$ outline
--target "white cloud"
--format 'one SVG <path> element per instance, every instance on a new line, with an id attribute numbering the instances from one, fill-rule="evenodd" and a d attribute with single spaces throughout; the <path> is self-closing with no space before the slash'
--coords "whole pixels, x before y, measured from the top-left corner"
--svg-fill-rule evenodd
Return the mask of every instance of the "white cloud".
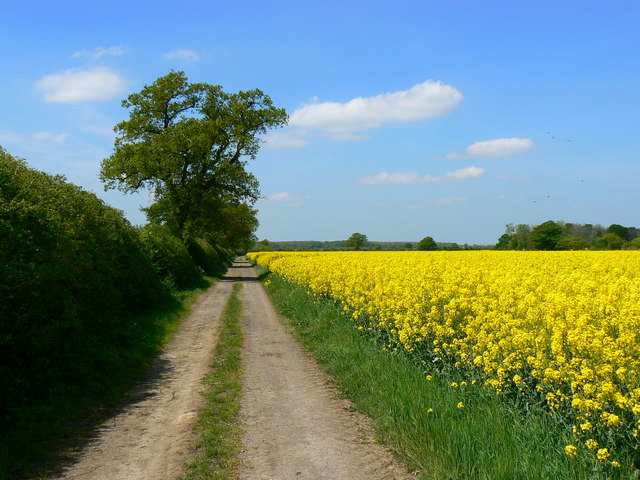
<path id="1" fill-rule="evenodd" d="M 466 148 L 464 153 L 454 152 L 448 154 L 444 156 L 445 159 L 454 160 L 464 159 L 472 157 L 497 158 L 525 153 L 535 148 L 536 144 L 532 139 L 526 138 L 517 138 L 502 138 L 484 141 L 474 143 Z"/>
<path id="2" fill-rule="evenodd" d="M 371 137 L 348 132 L 330 132 L 316 133 L 301 129 L 290 129 L 285 131 L 269 132 L 262 137 L 266 147 L 270 149 L 282 149 L 299 148 L 310 144 L 310 138 L 325 138 L 333 140 L 346 141 L 361 141 L 370 139 Z"/>
<path id="3" fill-rule="evenodd" d="M 290 116 L 289 126 L 335 133 L 346 133 L 379 127 L 388 123 L 417 121 L 442 116 L 454 109 L 463 99 L 462 93 L 454 87 L 439 82 L 427 81 L 416 85 L 407 90 L 380 94 L 373 97 L 361 97 L 353 99 L 345 103 L 333 102 L 314 103 L 298 109 Z"/>
<path id="4" fill-rule="evenodd" d="M 443 174 L 439 176 L 427 175 L 421 175 L 415 172 L 401 173 L 394 173 L 382 172 L 372 176 L 360 179 L 358 183 L 369 185 L 396 184 L 415 184 L 444 183 L 454 181 L 459 181 L 477 178 L 485 174 L 485 169 L 473 166 L 472 166 Z"/>
<path id="5" fill-rule="evenodd" d="M 511 181 L 517 183 L 531 183 L 546 182 L 550 180 L 550 177 L 544 176 L 533 176 L 526 174 L 512 176 L 501 174 L 494 177 L 499 180 Z"/>
<path id="6" fill-rule="evenodd" d="M 268 200 L 279 202 L 289 201 L 292 199 L 292 195 L 288 192 L 282 192 L 280 193 L 274 194 L 267 197 Z"/>
<path id="7" fill-rule="evenodd" d="M 92 60 L 97 60 L 104 56 L 121 56 L 125 54 L 125 50 L 123 46 L 119 46 L 103 47 L 102 46 L 92 49 L 85 49 L 76 51 L 70 58 L 88 58 Z"/>
<path id="8" fill-rule="evenodd" d="M 95 100 L 110 100 L 123 94 L 126 90 L 126 83 L 120 74 L 106 67 L 98 67 L 88 70 L 79 70 L 73 69 L 60 73 L 47 75 L 37 82 L 36 88 L 43 94 L 46 101 L 62 103 L 76 103 Z"/>
<path id="9" fill-rule="evenodd" d="M 26 134 L 11 132 L 0 132 L 0 142 L 5 143 L 12 143 L 25 145 L 34 144 L 44 144 L 49 143 L 60 144 L 66 141 L 69 136 L 68 133 L 57 134 L 47 131 L 43 131 L 30 134 Z"/>
<path id="10" fill-rule="evenodd" d="M 477 142 L 467 147 L 466 152 L 471 155 L 489 158 L 494 158 L 519 154 L 525 153 L 531 150 L 535 147 L 535 142 L 527 138 L 499 138 L 499 139 Z"/>
<path id="11" fill-rule="evenodd" d="M 178 48 L 168 52 L 162 56 L 165 58 L 172 60 L 176 59 L 185 61 L 190 62 L 195 62 L 199 60 L 199 56 L 195 51 L 187 49 Z"/>
<path id="12" fill-rule="evenodd" d="M 47 131 L 44 131 L 35 133 L 30 136 L 33 140 L 46 142 L 61 143 L 67 139 L 69 135 L 68 133 L 59 134 L 55 134 L 51 132 Z"/>
<path id="13" fill-rule="evenodd" d="M 282 192 L 274 194 L 265 197 L 265 200 L 275 202 L 294 208 L 302 207 L 312 196 L 306 195 L 294 195 L 288 192 Z"/>
<path id="14" fill-rule="evenodd" d="M 299 148 L 309 143 L 304 137 L 304 132 L 296 130 L 289 130 L 291 131 L 279 132 L 270 132 L 263 137 L 266 147 L 272 149 L 276 149 Z"/>

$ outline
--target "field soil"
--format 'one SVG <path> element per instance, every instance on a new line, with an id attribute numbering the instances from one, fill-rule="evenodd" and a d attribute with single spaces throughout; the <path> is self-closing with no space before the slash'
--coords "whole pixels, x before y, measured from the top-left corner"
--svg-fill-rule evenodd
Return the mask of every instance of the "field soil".
<path id="1" fill-rule="evenodd" d="M 243 326 L 245 330 L 243 392 L 239 422 L 243 430 L 242 449 L 239 460 L 239 478 L 243 480 L 325 479 L 338 480 L 384 480 L 412 478 L 385 447 L 376 443 L 370 420 L 352 409 L 348 401 L 341 399 L 327 377 L 312 359 L 294 341 L 287 327 L 282 324 L 253 269 L 245 259 L 240 259 L 230 268 L 225 277 L 202 296 L 165 350 L 153 364 L 146 378 L 135 390 L 120 412 L 99 427 L 92 438 L 65 469 L 59 479 L 138 479 L 143 480 L 174 479 L 184 472 L 184 465 L 192 453 L 193 428 L 202 399 L 202 380 L 207 372 L 217 337 L 220 316 L 235 282 L 242 282 Z"/>

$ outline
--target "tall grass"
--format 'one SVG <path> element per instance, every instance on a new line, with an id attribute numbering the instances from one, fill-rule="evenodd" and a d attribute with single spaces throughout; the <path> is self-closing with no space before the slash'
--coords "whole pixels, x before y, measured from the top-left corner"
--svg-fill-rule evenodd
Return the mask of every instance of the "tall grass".
<path id="1" fill-rule="evenodd" d="M 479 385 L 451 385 L 453 381 L 441 373 L 425 371 L 424 367 L 417 365 L 401 351 L 384 351 L 384 344 L 356 329 L 338 306 L 327 300 L 310 299 L 302 287 L 289 284 L 274 274 L 269 274 L 267 289 L 278 310 L 294 327 L 297 337 L 333 377 L 346 397 L 353 401 L 356 408 L 372 418 L 381 441 L 389 445 L 411 470 L 420 470 L 420 478 L 432 480 L 475 479 L 479 480 L 622 479 L 622 474 L 614 469 L 598 472 L 589 458 L 569 458 L 563 449 L 573 441 L 566 428 L 559 424 L 556 418 L 545 411 L 530 408 L 499 396 Z"/>

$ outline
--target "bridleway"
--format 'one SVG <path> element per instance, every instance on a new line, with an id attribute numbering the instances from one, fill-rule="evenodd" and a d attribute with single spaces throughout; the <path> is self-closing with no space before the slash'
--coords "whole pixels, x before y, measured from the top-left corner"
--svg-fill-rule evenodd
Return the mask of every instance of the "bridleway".
<path id="1" fill-rule="evenodd" d="M 388 449 L 376 442 L 369 419 L 354 411 L 347 400 L 341 399 L 324 372 L 297 343 L 274 309 L 255 271 L 245 258 L 240 258 L 231 267 L 224 278 L 203 294 L 165 349 L 153 363 L 148 373 L 119 412 L 99 427 L 58 478 L 88 480 L 174 480 L 184 472 L 186 463 L 192 454 L 193 429 L 202 401 L 203 383 L 217 341 L 220 318 L 235 282 L 244 284 L 239 296 L 243 305 L 243 325 L 245 340 L 242 354 L 243 370 L 243 391 L 239 418 L 242 434 L 238 473 L 241 480 L 296 479 L 321 480 L 383 480 L 415 478 L 396 462 Z"/>

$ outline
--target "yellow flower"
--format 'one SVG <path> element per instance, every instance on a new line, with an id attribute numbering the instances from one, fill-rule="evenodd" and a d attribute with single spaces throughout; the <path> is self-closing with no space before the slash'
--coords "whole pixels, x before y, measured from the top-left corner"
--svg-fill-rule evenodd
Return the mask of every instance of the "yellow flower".
<path id="1" fill-rule="evenodd" d="M 459 386 L 457 382 L 452 382 L 450 386 L 453 388 L 457 388 Z"/>
<path id="2" fill-rule="evenodd" d="M 433 408 L 429 408 L 427 412 L 430 413 L 434 413 L 434 412 Z"/>
<path id="3" fill-rule="evenodd" d="M 598 442 L 593 439 L 589 439 L 586 441 L 586 445 L 590 450 L 594 450 L 597 449 L 599 445 Z"/>
<path id="4" fill-rule="evenodd" d="M 640 342 L 637 335 L 640 325 L 640 256 L 637 251 L 530 252 L 472 251 L 446 252 L 250 252 L 249 258 L 289 282 L 301 285 L 314 298 L 327 298 L 342 306 L 343 311 L 366 331 L 376 330 L 390 337 L 394 346 L 411 354 L 419 344 L 430 348 L 446 368 L 470 368 L 479 382 L 499 393 L 515 386 L 547 400 L 548 407 L 566 419 L 577 418 L 575 433 L 580 438 L 597 429 L 602 438 L 640 437 L 640 388 L 635 384 L 640 375 Z"/>
<path id="5" fill-rule="evenodd" d="M 589 431 L 592 429 L 593 425 L 589 421 L 585 421 L 587 422 L 581 424 L 579 428 L 583 431 Z"/>
<path id="6" fill-rule="evenodd" d="M 604 424 L 609 427 L 613 426 L 617 426 L 621 424 L 621 420 L 619 416 L 617 415 L 606 412 L 602 412 L 602 419 Z"/>
<path id="7" fill-rule="evenodd" d="M 571 457 L 575 457 L 577 455 L 578 451 L 577 447 L 573 445 L 567 445 L 565 448 L 565 452 L 567 456 Z"/>
<path id="8" fill-rule="evenodd" d="M 461 409 L 465 408 L 465 406 L 463 402 L 459 402 L 457 405 L 458 410 L 459 409 Z"/>
<path id="9" fill-rule="evenodd" d="M 618 468 L 622 465 L 617 461 L 615 460 L 611 462 L 611 466 L 615 468 Z"/>
<path id="10" fill-rule="evenodd" d="M 610 457 L 610 453 L 608 449 L 606 448 L 602 448 L 598 450 L 597 454 L 597 458 L 601 461 L 605 461 L 609 459 Z"/>
<path id="11" fill-rule="evenodd" d="M 431 375 L 427 375 L 426 378 L 428 381 L 432 381 L 433 380 L 433 376 Z"/>

